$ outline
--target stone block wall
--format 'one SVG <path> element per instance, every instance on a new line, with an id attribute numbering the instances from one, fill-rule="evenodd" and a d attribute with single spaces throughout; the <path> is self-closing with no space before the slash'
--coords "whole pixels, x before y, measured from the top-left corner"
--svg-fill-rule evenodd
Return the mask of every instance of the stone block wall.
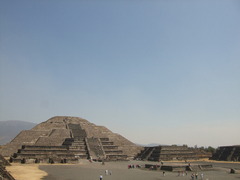
<path id="1" fill-rule="evenodd" d="M 170 160 L 181 160 L 194 159 L 198 159 L 199 157 L 200 156 L 191 149 L 186 146 L 178 146 L 174 145 L 172 146 L 163 146 L 147 147 L 139 154 L 138 154 L 137 158 L 144 160 L 157 161 L 161 161 L 161 160 L 165 161 Z"/>
<path id="2" fill-rule="evenodd" d="M 219 147 L 215 153 L 214 153 L 212 158 L 213 160 L 228 161 L 240 161 L 240 145 L 236 146 L 223 146 Z"/>

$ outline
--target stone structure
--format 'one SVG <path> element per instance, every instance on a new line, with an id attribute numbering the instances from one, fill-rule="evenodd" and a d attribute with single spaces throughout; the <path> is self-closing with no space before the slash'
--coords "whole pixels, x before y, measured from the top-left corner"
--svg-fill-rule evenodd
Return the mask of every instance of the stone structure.
<path id="1" fill-rule="evenodd" d="M 10 166 L 10 164 L 0 153 L 0 166 Z"/>
<path id="2" fill-rule="evenodd" d="M 23 131 L 20 133 L 9 143 L 2 150 L 2 154 L 5 156 L 11 156 L 11 161 L 16 162 L 28 163 L 29 162 L 50 162 L 48 163 L 60 162 L 64 163 L 71 162 L 77 162 L 81 159 L 106 160 L 125 160 L 132 159 L 136 154 L 140 152 L 141 148 L 120 135 L 112 132 L 105 127 L 93 124 L 84 119 L 76 117 L 60 116 L 50 118 L 50 119 L 36 126 L 30 130 Z"/>
<path id="3" fill-rule="evenodd" d="M 224 161 L 238 161 L 239 163 L 240 159 L 240 145 L 235 145 L 237 146 L 223 146 L 219 147 L 215 153 L 213 155 L 211 159 L 215 160 Z"/>
<path id="4" fill-rule="evenodd" d="M 231 175 L 232 174 L 240 174 L 240 170 L 239 170 L 232 168 L 230 170 Z"/>
<path id="5" fill-rule="evenodd" d="M 15 180 L 13 176 L 6 170 L 5 166 L 10 166 L 10 164 L 0 153 L 0 178 L 3 180 Z"/>
<path id="6" fill-rule="evenodd" d="M 200 171 L 211 170 L 213 168 L 212 164 L 201 164 L 203 165 L 197 164 L 191 165 L 187 164 L 189 165 L 183 164 L 171 164 L 163 165 L 149 164 L 145 164 L 145 169 L 154 170 L 170 171 L 175 172 L 180 172 L 191 171 L 196 172 Z"/>
<path id="7" fill-rule="evenodd" d="M 212 155 L 208 153 L 206 153 L 197 149 L 190 148 L 185 145 L 183 146 L 179 146 L 173 145 L 171 146 L 161 146 L 149 147 L 145 147 L 143 151 L 142 150 L 140 154 L 138 154 L 137 158 L 143 160 L 155 161 L 159 161 L 178 160 L 200 159 L 201 158 L 208 158 Z"/>

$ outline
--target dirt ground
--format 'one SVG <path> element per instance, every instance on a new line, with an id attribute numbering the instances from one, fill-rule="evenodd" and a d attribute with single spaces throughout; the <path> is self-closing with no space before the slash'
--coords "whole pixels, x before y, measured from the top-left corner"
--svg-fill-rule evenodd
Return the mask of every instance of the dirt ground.
<path id="1" fill-rule="evenodd" d="M 6 168 L 16 180 L 39 180 L 43 178 L 45 176 L 47 176 L 47 174 L 46 172 L 39 169 L 39 165 L 33 164 L 18 164 L 14 163 L 16 164 L 12 164 L 12 166 L 7 166 Z"/>
<path id="2" fill-rule="evenodd" d="M 38 165 L 32 164 L 27 164 L 23 165 L 19 164 L 15 164 L 7 169 L 8 169 L 17 180 L 99 180 L 100 175 L 102 175 L 104 180 L 175 180 L 173 179 L 182 180 L 190 180 L 192 172 L 188 172 L 188 174 L 179 176 L 177 172 L 168 172 L 167 170 L 165 176 L 163 176 L 163 171 L 158 171 L 144 170 L 137 168 L 132 169 L 128 169 L 128 165 L 136 165 L 155 164 L 159 164 L 155 162 L 138 161 L 116 162 L 106 162 L 104 166 L 100 162 L 95 162 L 91 163 L 85 160 L 83 160 L 80 164 L 72 165 L 55 164 L 55 165 L 42 164 Z M 205 161 L 199 162 L 191 162 L 191 164 L 213 164 L 213 169 L 209 171 L 198 172 L 198 179 L 201 179 L 201 174 L 203 174 L 204 180 L 223 180 L 240 179 L 240 174 L 230 174 L 229 171 L 230 168 L 240 169 L 240 163 L 213 162 Z M 164 162 L 165 166 L 167 164 L 183 164 L 183 162 Z M 108 175 L 104 174 L 107 169 L 108 171 Z"/>
<path id="3" fill-rule="evenodd" d="M 124 162 L 108 162 L 103 165 L 100 163 L 90 163 L 86 161 L 86 162 L 81 165 L 66 165 L 44 166 L 40 166 L 40 170 L 41 169 L 48 172 L 48 176 L 44 177 L 43 180 L 98 180 L 100 175 L 103 175 L 103 180 L 171 180 L 176 179 L 183 180 L 187 180 L 191 179 L 192 172 L 188 172 L 187 177 L 186 175 L 182 176 L 178 176 L 177 172 L 166 172 L 165 176 L 163 176 L 163 171 L 154 171 L 138 169 L 136 168 L 132 169 L 128 169 L 129 164 L 139 165 L 152 164 L 158 164 L 153 162 L 134 161 Z M 212 162 L 214 169 L 210 171 L 197 172 L 199 176 L 198 175 L 198 179 L 201 179 L 200 176 L 203 173 L 204 180 L 211 180 L 215 179 L 220 180 L 229 180 L 233 179 L 240 178 L 240 174 L 229 174 L 229 168 L 240 168 L 240 163 L 220 163 L 220 165 L 214 162 Z M 191 164 L 209 164 L 210 162 L 204 162 L 191 162 Z M 164 162 L 164 164 L 181 164 L 184 162 Z M 105 175 L 105 170 L 111 171 L 111 175 Z"/>

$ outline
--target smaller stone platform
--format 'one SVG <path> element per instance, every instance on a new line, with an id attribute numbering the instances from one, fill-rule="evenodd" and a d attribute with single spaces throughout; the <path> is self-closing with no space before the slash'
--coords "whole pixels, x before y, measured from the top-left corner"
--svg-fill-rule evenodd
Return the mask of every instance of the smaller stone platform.
<path id="1" fill-rule="evenodd" d="M 198 164 L 191 165 L 187 164 L 189 165 L 183 164 L 169 164 L 163 165 L 149 164 L 145 164 L 145 168 L 147 169 L 154 170 L 159 170 L 175 172 L 184 171 L 191 171 L 195 172 L 198 171 L 202 171 L 211 170 L 213 168 L 212 164 L 206 164 L 202 165 Z"/>
<path id="2" fill-rule="evenodd" d="M 195 160 L 203 158 L 208 158 L 212 155 L 210 154 L 202 151 L 198 149 L 190 148 L 187 146 L 185 145 L 181 146 L 174 145 L 170 146 L 160 146 L 150 147 L 146 147 L 138 154 L 136 158 L 141 160 L 158 161 L 165 160 L 163 161 L 180 160 Z"/>
<path id="3" fill-rule="evenodd" d="M 231 161 L 240 162 L 240 145 L 236 145 L 234 146 L 222 146 L 217 149 L 217 150 L 213 155 L 211 159 L 215 160 L 224 161 Z"/>

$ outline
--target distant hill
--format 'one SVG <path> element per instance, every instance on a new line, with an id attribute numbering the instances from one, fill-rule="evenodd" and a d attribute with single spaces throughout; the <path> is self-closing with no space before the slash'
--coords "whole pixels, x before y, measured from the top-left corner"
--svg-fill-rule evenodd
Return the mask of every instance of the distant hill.
<path id="1" fill-rule="evenodd" d="M 37 125 L 34 123 L 29 122 L 14 120 L 10 120 L 12 121 L 0 121 L 0 145 L 6 144 L 7 143 L 11 141 L 17 134 L 23 130 L 28 130 L 32 128 Z"/>

